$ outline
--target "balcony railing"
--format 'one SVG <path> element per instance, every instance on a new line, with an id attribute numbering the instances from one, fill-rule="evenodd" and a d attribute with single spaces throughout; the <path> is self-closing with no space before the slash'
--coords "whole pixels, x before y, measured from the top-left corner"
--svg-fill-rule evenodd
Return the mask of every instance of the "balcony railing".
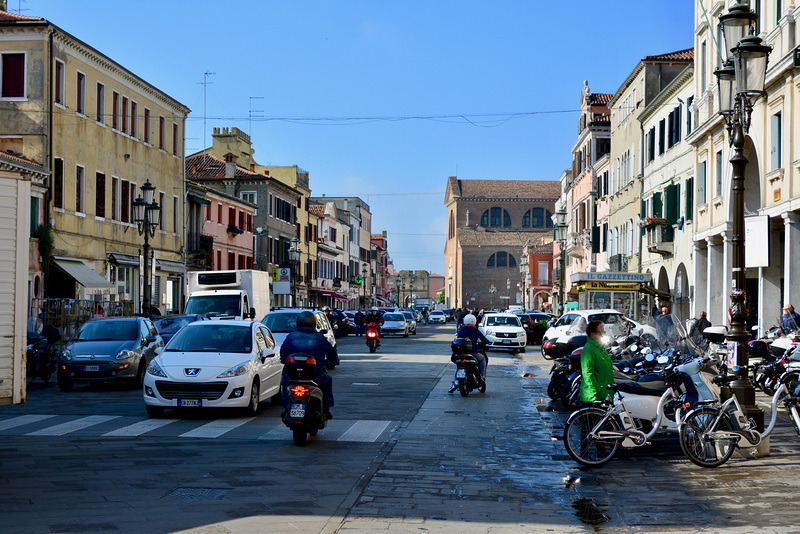
<path id="1" fill-rule="evenodd" d="M 628 257 L 623 254 L 617 254 L 609 257 L 609 270 L 613 272 L 627 272 L 628 268 Z"/>
<path id="2" fill-rule="evenodd" d="M 646 226 L 647 245 L 648 249 L 651 253 L 657 253 L 666 256 L 674 254 L 674 227 L 670 224 L 661 224 Z"/>

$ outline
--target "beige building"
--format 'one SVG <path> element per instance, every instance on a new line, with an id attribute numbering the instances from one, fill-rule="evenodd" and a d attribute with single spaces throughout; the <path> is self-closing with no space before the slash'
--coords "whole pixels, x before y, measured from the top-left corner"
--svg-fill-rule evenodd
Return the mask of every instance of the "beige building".
<path id="1" fill-rule="evenodd" d="M 0 149 L 41 163 L 50 171 L 47 194 L 35 209 L 40 210 L 53 238 L 52 262 L 45 266 L 45 296 L 56 297 L 139 301 L 139 254 L 143 243 L 133 219 L 132 203 L 148 180 L 155 188 L 154 200 L 161 206 L 156 234 L 150 241 L 154 253 L 153 304 L 162 309 L 168 297 L 181 302 L 184 270 L 182 258 L 184 207 L 183 168 L 183 138 L 187 107 L 83 41 L 42 18 L 22 16 L 0 11 L 0 49 L 3 85 L 0 97 L 5 112 L 0 123 Z"/>

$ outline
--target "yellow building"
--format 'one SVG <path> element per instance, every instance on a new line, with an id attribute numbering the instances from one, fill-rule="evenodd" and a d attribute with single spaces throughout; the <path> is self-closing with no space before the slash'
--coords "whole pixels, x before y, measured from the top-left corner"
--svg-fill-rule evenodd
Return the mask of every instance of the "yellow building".
<path id="1" fill-rule="evenodd" d="M 31 206 L 40 211 L 53 236 L 52 260 L 45 268 L 45 296 L 140 302 L 139 255 L 143 242 L 133 218 L 132 203 L 147 180 L 155 187 L 154 200 L 161 207 L 156 234 L 150 241 L 154 254 L 153 303 L 164 312 L 168 302 L 182 302 L 183 274 L 183 134 L 188 108 L 95 49 L 43 18 L 22 16 L 0 10 L 0 50 L 3 85 L 0 95 L 0 149 L 43 164 L 50 172 L 48 190 L 41 205 Z"/>

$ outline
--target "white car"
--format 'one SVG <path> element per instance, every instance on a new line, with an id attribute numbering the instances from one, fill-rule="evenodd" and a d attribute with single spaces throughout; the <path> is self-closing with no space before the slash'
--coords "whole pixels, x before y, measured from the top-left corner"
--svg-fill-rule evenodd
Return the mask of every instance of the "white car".
<path id="1" fill-rule="evenodd" d="M 329 322 L 324 313 L 320 310 L 307 310 L 295 308 L 289 309 L 280 309 L 271 311 L 260 321 L 266 326 L 273 335 L 279 349 L 287 336 L 296 329 L 297 316 L 303 311 L 310 311 L 316 315 L 316 331 L 324 335 L 334 348 L 338 345 L 333 331 Z"/>
<path id="2" fill-rule="evenodd" d="M 655 334 L 655 330 L 651 327 L 632 320 L 626 317 L 619 311 L 612 309 L 597 309 L 595 310 L 576 310 L 570 311 L 561 316 L 544 334 L 542 345 L 542 354 L 547 358 L 562 356 L 563 348 L 567 346 L 568 333 L 573 324 L 580 321 L 583 325 L 584 330 L 589 321 L 600 320 L 605 324 L 606 334 L 613 338 L 628 334 L 629 326 L 635 335 L 642 335 L 647 333 Z M 559 339 L 561 346 L 559 350 Z"/>
<path id="3" fill-rule="evenodd" d="M 417 335 L 417 320 L 411 312 L 405 311 L 404 310 L 403 314 L 406 318 L 409 324 L 409 332 L 413 335 Z"/>
<path id="4" fill-rule="evenodd" d="M 440 310 L 435 310 L 430 313 L 428 319 L 429 323 L 432 324 L 438 323 L 442 324 L 446 324 L 447 318 L 444 312 Z"/>
<path id="5" fill-rule="evenodd" d="M 166 346 L 159 349 L 147 368 L 144 383 L 143 393 L 146 410 L 151 417 L 162 416 L 166 408 L 192 408 L 196 409 L 222 407 L 244 408 L 249 415 L 256 416 L 261 402 L 271 399 L 275 402 L 280 402 L 280 385 L 283 367 L 280 361 L 278 347 L 269 329 L 261 323 L 250 321 L 205 321 L 191 323 L 178 331 Z"/>
<path id="6" fill-rule="evenodd" d="M 383 315 L 384 323 L 381 329 L 381 336 L 396 335 L 401 335 L 404 337 L 408 337 L 410 328 L 410 325 L 404 313 L 402 312 L 388 312 Z"/>
<path id="7" fill-rule="evenodd" d="M 498 349 L 511 349 L 512 352 L 525 352 L 525 348 L 527 339 L 527 335 L 517 315 L 505 313 L 486 313 L 478 326 L 479 330 L 486 336 L 489 341 L 487 348 Z"/>

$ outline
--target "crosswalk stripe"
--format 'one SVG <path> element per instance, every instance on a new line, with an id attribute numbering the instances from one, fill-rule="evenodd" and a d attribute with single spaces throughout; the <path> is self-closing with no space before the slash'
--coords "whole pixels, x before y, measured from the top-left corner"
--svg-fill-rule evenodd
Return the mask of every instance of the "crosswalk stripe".
<path id="1" fill-rule="evenodd" d="M 57 416 L 53 415 L 37 415 L 34 414 L 30 415 L 25 415 L 2 421 L 0 421 L 0 431 L 9 429 L 45 420 Z"/>
<path id="2" fill-rule="evenodd" d="M 177 419 L 147 419 L 134 424 L 125 426 L 115 430 L 103 434 L 103 436 L 132 437 L 138 436 L 175 422 Z"/>
<path id="3" fill-rule="evenodd" d="M 120 417 L 122 416 L 88 416 L 82 418 L 25 434 L 29 436 L 61 436 L 76 431 L 103 423 Z"/>
<path id="4" fill-rule="evenodd" d="M 336 440 L 339 441 L 374 442 L 382 433 L 390 423 L 390 421 L 368 421 L 360 420 L 355 423 Z"/>
<path id="5" fill-rule="evenodd" d="M 191 431 L 181 434 L 180 437 L 207 438 L 216 438 L 234 429 L 251 421 L 255 420 L 255 416 L 248 418 L 216 420 L 203 425 Z"/>

